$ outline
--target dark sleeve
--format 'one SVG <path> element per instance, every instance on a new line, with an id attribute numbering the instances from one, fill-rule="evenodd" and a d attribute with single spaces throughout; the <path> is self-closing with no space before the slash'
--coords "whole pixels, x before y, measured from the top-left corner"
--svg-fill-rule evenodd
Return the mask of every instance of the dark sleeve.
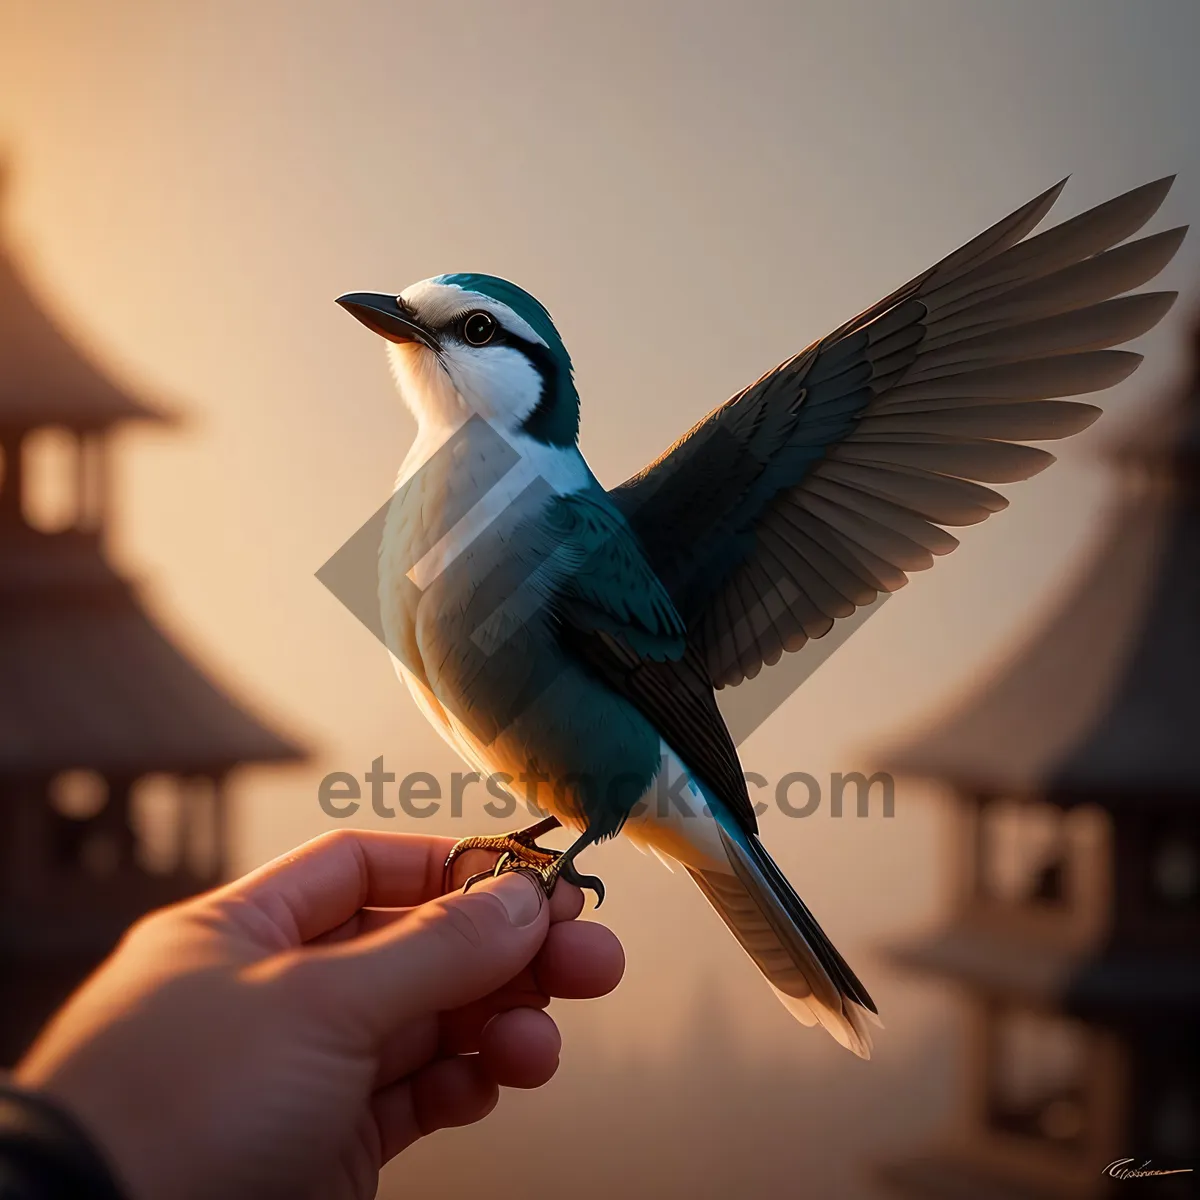
<path id="1" fill-rule="evenodd" d="M 0 1200 L 123 1200 L 123 1196 L 101 1155 L 75 1121 L 46 1099 L 0 1083 Z"/>

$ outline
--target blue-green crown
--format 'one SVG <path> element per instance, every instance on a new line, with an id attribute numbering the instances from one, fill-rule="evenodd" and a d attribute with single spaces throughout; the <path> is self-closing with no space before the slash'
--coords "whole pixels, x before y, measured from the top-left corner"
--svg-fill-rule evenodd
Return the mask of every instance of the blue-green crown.
<path id="1" fill-rule="evenodd" d="M 540 440 L 559 445 L 571 445 L 577 440 L 579 423 L 579 398 L 573 380 L 573 366 L 568 352 L 547 309 L 530 293 L 503 278 L 480 273 L 454 273 L 438 276 L 434 282 L 454 286 L 486 296 L 505 305 L 525 321 L 546 344 L 545 364 L 536 364 L 542 372 L 545 388 L 541 402 L 525 423 L 526 431 Z"/>

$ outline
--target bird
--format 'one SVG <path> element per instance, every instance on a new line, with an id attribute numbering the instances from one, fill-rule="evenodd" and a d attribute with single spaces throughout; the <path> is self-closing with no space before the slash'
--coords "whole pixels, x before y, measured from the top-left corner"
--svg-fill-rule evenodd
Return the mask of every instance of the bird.
<path id="1" fill-rule="evenodd" d="M 764 847 L 736 748 L 717 704 L 717 690 L 741 686 L 955 548 L 949 528 L 979 523 L 1009 503 L 993 486 L 1031 478 L 1055 460 L 1038 442 L 1070 436 L 1093 424 L 1101 409 L 1075 399 L 1128 378 L 1142 356 L 1117 347 L 1155 326 L 1176 299 L 1172 291 L 1135 292 L 1171 261 L 1187 226 L 1131 240 L 1161 207 L 1171 176 L 1138 188 L 1036 234 L 1067 180 L 1058 183 L 863 312 L 778 365 L 712 411 L 638 474 L 613 488 L 602 485 L 579 449 L 581 403 L 570 355 L 547 309 L 528 292 L 499 276 L 445 273 L 393 293 L 347 292 L 336 303 L 385 340 L 392 375 L 418 427 L 387 509 L 378 555 L 379 620 L 397 670 L 433 727 L 479 772 L 546 784 L 537 797 L 546 819 L 510 834 L 461 839 L 451 856 L 475 846 L 499 852 L 494 871 L 525 870 L 549 892 L 560 877 L 605 894 L 599 877 L 581 874 L 574 860 L 586 848 L 622 833 L 670 864 L 680 863 L 790 1012 L 864 1059 L 870 1056 L 877 1005 Z M 538 837 L 562 825 L 577 835 L 564 852 L 538 846 Z"/>

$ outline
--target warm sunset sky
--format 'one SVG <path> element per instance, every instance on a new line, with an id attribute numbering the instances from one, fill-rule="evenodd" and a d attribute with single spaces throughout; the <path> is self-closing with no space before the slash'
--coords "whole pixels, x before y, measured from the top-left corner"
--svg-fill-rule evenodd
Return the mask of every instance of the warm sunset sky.
<path id="1" fill-rule="evenodd" d="M 316 806 L 316 779 L 333 768 L 362 773 L 380 753 L 392 769 L 449 773 L 457 764 L 413 709 L 380 646 L 314 581 L 313 572 L 384 499 L 413 429 L 390 385 L 381 344 L 331 302 L 347 289 L 395 290 L 439 271 L 480 270 L 512 277 L 546 301 L 572 351 L 584 400 L 583 447 L 603 481 L 622 480 L 718 402 L 1069 172 L 1074 174 L 1052 222 L 1165 173 L 1180 175 L 1154 230 L 1200 218 L 1200 7 L 1191 0 L 1087 0 L 626 4 L 267 0 L 0 0 L 0 143 L 11 167 L 6 223 L 41 291 L 108 365 L 142 394 L 187 414 L 185 428 L 123 438 L 118 552 L 168 626 L 243 696 L 318 748 L 312 770 L 246 776 L 239 789 L 237 866 L 246 867 L 334 824 Z M 697 992 L 716 986 L 739 1021 L 733 1050 L 834 1080 L 844 1109 L 872 1113 L 862 1145 L 887 1142 L 888 1109 L 872 1098 L 924 1046 L 950 1010 L 940 997 L 885 970 L 872 948 L 931 919 L 939 900 L 938 816 L 915 786 L 903 786 L 893 821 L 766 818 L 766 840 L 880 1001 L 888 1024 L 876 1064 L 863 1070 L 821 1035 L 795 1029 L 688 885 L 622 845 L 592 853 L 611 890 L 605 913 L 629 948 L 630 974 L 615 998 L 565 1020 L 573 1037 L 552 1096 L 519 1101 L 565 1139 L 597 1066 L 623 1054 L 678 1060 Z M 1109 480 L 1093 461 L 1100 444 L 1177 368 L 1185 302 L 1144 342 L 1145 368 L 1102 400 L 1112 415 L 1062 450 L 1060 465 L 1010 492 L 1011 509 L 963 535 L 963 547 L 888 603 L 743 749 L 746 766 L 774 779 L 789 770 L 850 770 L 980 674 L 1045 605 L 1094 532 Z M 1161 281 L 1200 301 L 1200 238 L 1193 237 Z M 775 1140 L 741 1141 L 737 1156 L 784 1154 Z M 824 1116 L 859 1154 L 851 1117 Z M 475 831 L 489 823 L 480 815 L 429 827 Z M 635 1102 L 613 1085 L 611 1122 Z M 717 1118 L 737 1126 L 740 1100 Z"/>

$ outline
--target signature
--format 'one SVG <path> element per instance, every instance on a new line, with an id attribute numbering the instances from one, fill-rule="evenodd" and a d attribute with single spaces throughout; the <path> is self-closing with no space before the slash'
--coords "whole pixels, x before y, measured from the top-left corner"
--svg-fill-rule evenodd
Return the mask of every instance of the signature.
<path id="1" fill-rule="evenodd" d="M 1193 1168 L 1160 1169 L 1151 1166 L 1151 1160 L 1146 1160 L 1140 1165 L 1129 1165 L 1135 1163 L 1135 1158 L 1126 1158 L 1113 1161 L 1101 1173 L 1112 1178 L 1122 1180 L 1152 1176 L 1161 1176 L 1185 1173 L 1192 1173 Z"/>

